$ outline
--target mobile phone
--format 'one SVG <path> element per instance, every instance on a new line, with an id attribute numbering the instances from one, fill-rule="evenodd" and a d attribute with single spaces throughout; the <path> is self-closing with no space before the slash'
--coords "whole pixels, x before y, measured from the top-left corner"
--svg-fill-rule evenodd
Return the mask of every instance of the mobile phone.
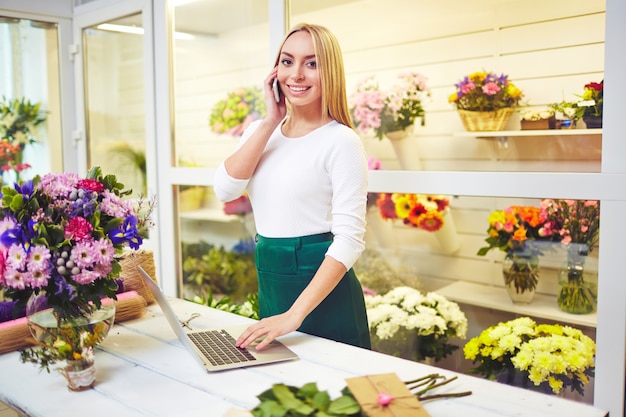
<path id="1" fill-rule="evenodd" d="M 274 95 L 274 97 L 277 103 L 281 102 L 280 101 L 280 88 L 278 84 L 277 78 L 274 78 L 273 84 L 272 87 Z"/>

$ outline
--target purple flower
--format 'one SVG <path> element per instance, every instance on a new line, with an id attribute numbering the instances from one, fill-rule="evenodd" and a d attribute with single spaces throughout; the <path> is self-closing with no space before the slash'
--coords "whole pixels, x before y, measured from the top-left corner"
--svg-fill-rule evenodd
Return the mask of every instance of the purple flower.
<path id="1" fill-rule="evenodd" d="M 129 245 L 132 249 L 138 249 L 142 243 L 143 239 L 141 236 L 137 227 L 138 220 L 133 214 L 125 219 L 121 226 L 110 231 L 108 235 L 114 245 L 118 244 L 122 244 L 127 241 Z"/>

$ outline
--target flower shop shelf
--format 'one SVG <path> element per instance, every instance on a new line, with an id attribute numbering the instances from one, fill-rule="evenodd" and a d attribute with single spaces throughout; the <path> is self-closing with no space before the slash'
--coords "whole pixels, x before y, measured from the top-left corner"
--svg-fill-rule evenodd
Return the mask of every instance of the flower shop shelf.
<path id="1" fill-rule="evenodd" d="M 181 211 L 179 215 L 181 219 L 188 220 L 195 220 L 210 221 L 228 223 L 236 223 L 241 221 L 240 217 L 235 215 L 228 215 L 224 213 L 222 209 L 208 208 L 202 208 L 197 210 Z"/>
<path id="2" fill-rule="evenodd" d="M 597 313 L 579 315 L 566 313 L 560 310 L 555 296 L 536 294 L 531 302 L 525 305 L 512 303 L 504 287 L 491 286 L 463 281 L 459 281 L 436 290 L 438 293 L 456 302 L 485 308 L 556 321 L 568 324 L 578 325 L 595 328 L 597 321 Z"/>
<path id="3" fill-rule="evenodd" d="M 483 139 L 496 139 L 505 140 L 511 137 L 541 137 L 550 138 L 573 137 L 571 136 L 580 137 L 584 136 L 595 137 L 602 137 L 602 131 L 601 127 L 596 129 L 558 129 L 536 130 L 514 130 L 492 131 L 471 131 L 455 132 L 452 136 L 463 137 L 473 137 Z"/>

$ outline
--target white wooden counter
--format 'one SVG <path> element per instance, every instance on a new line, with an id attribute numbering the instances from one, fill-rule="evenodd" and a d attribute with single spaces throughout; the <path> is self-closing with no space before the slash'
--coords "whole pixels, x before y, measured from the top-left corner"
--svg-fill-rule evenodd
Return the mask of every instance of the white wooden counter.
<path id="1" fill-rule="evenodd" d="M 258 402 L 255 396 L 278 382 L 300 386 L 308 382 L 317 382 L 319 388 L 330 391 L 331 397 L 337 397 L 348 377 L 395 372 L 404 381 L 436 372 L 448 376 L 458 375 L 452 372 L 299 333 L 286 336 L 280 339 L 299 355 L 298 360 L 209 374 L 200 368 L 175 337 L 157 305 L 151 305 L 143 318 L 116 325 L 96 354 L 97 380 L 94 389 L 82 392 L 69 392 L 61 375 L 41 373 L 35 365 L 21 363 L 17 352 L 0 355 L 0 399 L 23 415 L 33 417 L 70 417 L 74 416 L 109 417 L 161 416 L 218 417 L 233 409 L 252 409 Z M 459 379 L 436 392 L 472 390 L 472 396 L 424 402 L 426 409 L 434 417 L 478 416 L 483 417 L 573 417 L 604 417 L 607 413 L 588 405 L 508 386 L 466 375 L 459 375 Z M 192 321 L 193 328 L 213 327 L 251 321 L 245 318 L 181 300 L 171 300 L 179 316 L 183 320 L 196 311 L 202 316 Z"/>

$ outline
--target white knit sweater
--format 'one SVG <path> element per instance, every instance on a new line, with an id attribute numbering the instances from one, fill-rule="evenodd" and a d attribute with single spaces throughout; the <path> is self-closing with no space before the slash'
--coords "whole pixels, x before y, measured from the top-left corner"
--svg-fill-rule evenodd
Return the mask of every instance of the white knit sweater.
<path id="1" fill-rule="evenodd" d="M 273 133 L 267 144 L 253 177 L 248 180 L 235 179 L 228 174 L 222 162 L 214 176 L 214 191 L 220 201 L 232 201 L 247 190 L 252 205 L 258 234 L 267 237 L 289 237 L 302 236 L 332 231 L 334 239 L 326 254 L 350 268 L 364 249 L 365 218 L 367 191 L 367 160 L 361 139 L 351 128 L 333 121 L 301 137 L 291 139 L 283 135 L 279 126 Z M 259 122 L 252 123 L 242 137 L 241 143 L 245 142 L 258 126 Z"/>

